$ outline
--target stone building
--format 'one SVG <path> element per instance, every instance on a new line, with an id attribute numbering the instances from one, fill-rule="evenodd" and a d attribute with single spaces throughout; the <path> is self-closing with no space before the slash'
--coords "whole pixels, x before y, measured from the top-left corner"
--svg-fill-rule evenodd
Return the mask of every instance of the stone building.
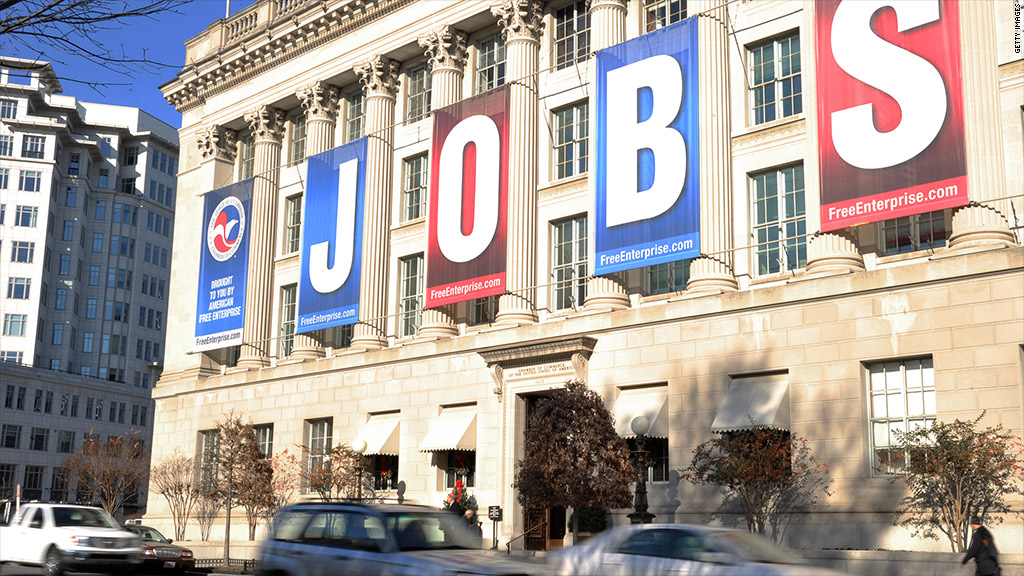
<path id="1" fill-rule="evenodd" d="M 502 506 L 505 519 L 483 531 L 517 547 L 553 546 L 563 539 L 563 510 L 522 510 L 513 481 L 529 410 L 548 391 L 578 377 L 603 396 L 624 437 L 635 415 L 648 416 L 650 508 L 660 522 L 700 522 L 720 504 L 716 493 L 679 480 L 695 446 L 715 434 L 749 426 L 752 419 L 806 438 L 835 481 L 833 497 L 789 528 L 796 547 L 943 549 L 942 542 L 915 539 L 891 525 L 902 494 L 885 473 L 903 457 L 891 449 L 895 429 L 979 415 L 1021 433 L 1024 320 L 1024 253 L 1020 241 L 1024 173 L 1021 108 L 1024 64 L 1014 46 L 1009 3 L 937 2 L 918 21 L 942 24 L 937 42 L 962 70 L 962 90 L 943 70 L 928 78 L 952 85 L 944 101 L 962 128 L 958 150 L 937 163 L 963 166 L 970 202 L 849 222 L 826 221 L 823 193 L 853 180 L 822 177 L 822 111 L 834 112 L 818 73 L 836 60 L 851 35 L 833 25 L 831 51 L 822 52 L 821 10 L 803 1 L 594 0 L 566 1 L 262 0 L 186 41 L 186 67 L 160 89 L 184 116 L 166 367 L 154 393 L 156 460 L 179 448 L 202 459 L 216 422 L 232 409 L 254 423 L 267 454 L 305 447 L 304 459 L 331 445 L 366 441 L 365 462 L 381 497 L 438 505 L 458 478 L 466 482 L 482 507 Z M 686 38 L 696 56 L 676 94 L 691 89 L 700 111 L 685 143 L 700 152 L 683 170 L 699 195 L 699 253 L 594 274 L 608 214 L 596 199 L 618 193 L 601 176 L 614 161 L 607 124 L 644 108 L 644 91 L 663 77 L 641 77 L 630 109 L 608 108 L 608 54 L 628 57 L 667 38 Z M 496 225 L 503 242 L 501 294 L 427 307 L 436 227 L 429 166 L 437 166 L 436 120 L 462 103 L 473 105 L 500 92 L 507 98 L 501 160 L 507 163 L 507 217 Z M 345 144 L 365 146 L 357 322 L 298 333 L 308 261 L 304 226 L 321 214 L 308 209 L 317 178 L 312 157 Z M 230 347 L 197 346 L 200 265 L 208 240 L 204 195 L 237 183 L 251 187 L 244 316 Z M 1001 550 L 1022 552 L 1024 537 L 1016 520 L 1001 537 Z M 154 501 L 146 522 L 169 522 L 169 511 Z M 526 527 L 549 519 L 544 536 L 519 540 Z M 638 166 L 657 153 L 655 144 L 634 145 Z M 864 34 L 872 15 L 842 13 Z M 925 191 L 963 191 L 963 179 Z M 864 156 L 885 155 L 884 134 Z M 931 55 L 918 38 L 907 50 Z"/>

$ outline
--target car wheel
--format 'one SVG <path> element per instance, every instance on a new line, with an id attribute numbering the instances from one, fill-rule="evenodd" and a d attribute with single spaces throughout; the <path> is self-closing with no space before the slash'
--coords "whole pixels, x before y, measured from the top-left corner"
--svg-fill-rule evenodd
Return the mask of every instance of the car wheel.
<path id="1" fill-rule="evenodd" d="M 51 547 L 48 551 L 43 566 L 43 573 L 47 576 L 61 576 L 64 572 L 59 551 L 55 548 Z"/>

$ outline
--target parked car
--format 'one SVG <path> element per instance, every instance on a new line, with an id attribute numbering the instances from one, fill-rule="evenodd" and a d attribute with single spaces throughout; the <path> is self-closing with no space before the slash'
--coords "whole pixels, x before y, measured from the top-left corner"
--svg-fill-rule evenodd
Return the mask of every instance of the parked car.
<path id="1" fill-rule="evenodd" d="M 147 526 L 135 524 L 124 525 L 124 529 L 138 535 L 142 539 L 143 559 L 142 568 L 150 570 L 169 570 L 184 571 L 195 567 L 195 561 L 193 553 L 190 549 L 173 544 L 173 541 L 166 538 L 157 530 Z"/>
<path id="2" fill-rule="evenodd" d="M 41 566 L 44 575 L 57 576 L 66 571 L 96 571 L 135 574 L 141 561 L 142 553 L 140 540 L 135 534 L 121 529 L 113 518 L 103 509 L 80 505 L 34 503 L 21 506 L 8 525 L 0 528 L 0 563 L 9 562 Z"/>
<path id="3" fill-rule="evenodd" d="M 817 576 L 838 575 L 835 571 L 809 565 L 790 551 L 776 546 L 761 536 L 742 531 L 702 526 L 670 524 L 643 524 L 617 527 L 589 539 L 581 545 L 558 550 L 549 556 L 549 562 L 558 576 L 623 575 L 637 576 L 674 575 L 701 576 Z"/>
<path id="4" fill-rule="evenodd" d="M 259 556 L 261 576 L 331 576 L 342 574 L 353 576 L 442 575 L 470 574 L 485 575 L 532 575 L 545 569 L 544 565 L 528 564 L 504 558 L 497 553 L 481 549 L 481 538 L 472 534 L 461 516 L 425 506 L 339 503 L 302 503 L 286 507 L 277 519 L 269 536 L 261 545 Z"/>

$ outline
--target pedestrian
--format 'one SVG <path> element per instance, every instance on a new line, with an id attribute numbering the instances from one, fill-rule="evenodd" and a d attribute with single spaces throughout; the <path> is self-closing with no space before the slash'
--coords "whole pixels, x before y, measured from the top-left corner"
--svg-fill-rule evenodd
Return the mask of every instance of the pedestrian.
<path id="1" fill-rule="evenodd" d="M 471 532 L 476 536 L 482 538 L 482 528 L 474 510 L 467 508 L 464 514 L 464 519 L 469 527 Z"/>
<path id="2" fill-rule="evenodd" d="M 970 545 L 962 562 L 963 565 L 973 558 L 976 563 L 976 576 L 995 576 L 1000 574 L 1000 568 L 998 562 L 998 552 L 991 532 L 982 525 L 982 518 L 978 516 L 971 516 L 970 523 L 973 533 Z"/>

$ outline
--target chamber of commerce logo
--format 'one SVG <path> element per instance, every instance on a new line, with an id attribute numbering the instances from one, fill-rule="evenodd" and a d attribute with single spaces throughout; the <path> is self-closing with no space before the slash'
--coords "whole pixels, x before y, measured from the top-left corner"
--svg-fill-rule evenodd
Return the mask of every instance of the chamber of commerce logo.
<path id="1" fill-rule="evenodd" d="M 235 197 L 230 196 L 223 199 L 215 209 L 208 223 L 207 238 L 208 250 L 215 260 L 222 262 L 232 257 L 240 246 L 245 227 L 245 214 L 242 202 Z"/>

